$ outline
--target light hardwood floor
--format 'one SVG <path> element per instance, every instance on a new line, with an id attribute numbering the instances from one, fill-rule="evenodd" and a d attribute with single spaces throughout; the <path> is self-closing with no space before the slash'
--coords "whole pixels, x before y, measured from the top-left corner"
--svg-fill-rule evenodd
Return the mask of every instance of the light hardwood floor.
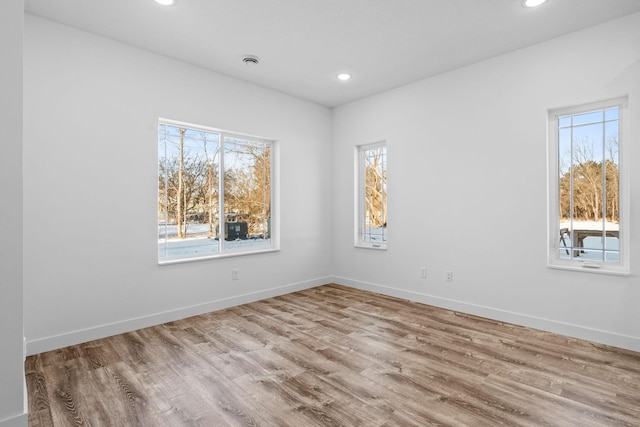
<path id="1" fill-rule="evenodd" d="M 26 364 L 30 426 L 371 426 L 640 426 L 640 353 L 605 346 L 335 285 L 320 287 L 28 357 Z"/>

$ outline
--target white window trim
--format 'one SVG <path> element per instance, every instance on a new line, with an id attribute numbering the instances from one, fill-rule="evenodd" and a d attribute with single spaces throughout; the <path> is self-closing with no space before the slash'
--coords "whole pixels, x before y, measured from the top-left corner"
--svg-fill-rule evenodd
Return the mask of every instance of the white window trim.
<path id="1" fill-rule="evenodd" d="M 355 214 L 354 221 L 354 247 L 361 248 L 385 251 L 387 248 L 387 242 L 374 242 L 366 241 L 362 238 L 364 231 L 364 226 L 365 206 L 364 201 L 365 185 L 364 160 L 362 154 L 364 150 L 380 147 L 385 147 L 388 155 L 388 147 L 386 141 L 380 141 L 373 143 L 354 146 L 354 173 L 355 171 L 354 182 L 355 186 L 354 193 L 354 210 Z M 388 236 L 388 227 L 387 229 L 387 238 Z"/>
<path id="2" fill-rule="evenodd" d="M 548 246 L 547 267 L 551 268 L 601 274 L 624 275 L 630 275 L 630 236 L 629 227 L 630 217 L 630 177 L 628 165 L 628 97 L 613 99 L 570 107 L 548 110 L 548 136 L 547 153 L 548 163 L 547 167 L 548 185 Z M 560 258 L 559 253 L 560 248 L 559 199 L 559 181 L 558 164 L 559 160 L 558 125 L 558 117 L 594 110 L 605 109 L 619 106 L 619 174 L 620 178 L 619 191 L 620 204 L 619 209 L 619 237 L 620 263 L 609 263 Z"/>
<path id="3" fill-rule="evenodd" d="M 271 210 L 270 247 L 264 248 L 239 250 L 235 249 L 223 249 L 223 244 L 220 245 L 220 252 L 211 255 L 196 257 L 188 257 L 173 259 L 157 260 L 159 266 L 223 258 L 252 255 L 266 253 L 276 252 L 280 251 L 280 237 L 279 230 L 280 224 L 279 220 L 280 214 L 279 175 L 279 145 L 275 139 L 201 125 L 170 119 L 159 117 L 157 124 L 178 127 L 185 127 L 202 131 L 220 134 L 221 140 L 225 135 L 243 138 L 254 141 L 268 142 L 271 147 Z M 218 229 L 218 235 L 224 235 L 224 222 L 219 220 Z M 223 193 L 221 193 L 221 199 L 218 203 L 223 204 Z M 223 161 L 220 161 L 220 169 L 224 168 Z"/>

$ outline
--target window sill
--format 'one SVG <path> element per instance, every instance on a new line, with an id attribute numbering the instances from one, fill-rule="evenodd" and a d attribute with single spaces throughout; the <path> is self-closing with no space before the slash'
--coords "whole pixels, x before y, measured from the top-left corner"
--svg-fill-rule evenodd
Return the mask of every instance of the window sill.
<path id="1" fill-rule="evenodd" d="M 169 265 L 202 261 L 212 260 L 217 259 L 244 256 L 260 254 L 278 252 L 281 250 L 278 248 L 270 248 L 266 249 L 252 251 L 234 252 L 230 252 L 208 256 L 189 258 L 185 258 L 172 260 L 158 261 L 159 266 Z"/>
<path id="2" fill-rule="evenodd" d="M 612 268 L 603 264 L 590 263 L 570 264 L 551 264 L 551 263 L 546 266 L 551 269 L 589 273 L 623 276 L 630 276 L 632 272 L 627 268 L 622 267 L 616 268 Z"/>
<path id="3" fill-rule="evenodd" d="M 386 251 L 387 247 L 386 244 L 370 244 L 358 243 L 354 245 L 354 247 L 364 249 L 370 249 L 375 250 Z"/>

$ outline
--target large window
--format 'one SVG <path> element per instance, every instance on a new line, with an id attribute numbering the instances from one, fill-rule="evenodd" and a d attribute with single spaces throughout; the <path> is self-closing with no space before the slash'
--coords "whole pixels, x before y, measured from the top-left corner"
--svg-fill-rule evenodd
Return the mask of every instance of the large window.
<path id="1" fill-rule="evenodd" d="M 386 249 L 387 237 L 387 152 L 385 142 L 357 147 L 356 151 L 357 165 L 357 202 L 356 233 L 355 242 L 356 246 Z"/>
<path id="2" fill-rule="evenodd" d="M 624 119 L 627 100 L 619 99 L 590 105 L 551 111 L 549 115 L 549 126 L 550 130 L 549 145 L 550 198 L 549 205 L 549 266 L 586 269 L 612 273 L 628 273 L 628 234 L 626 228 L 628 197 L 628 185 L 624 173 Z"/>
<path id="3" fill-rule="evenodd" d="M 274 249 L 272 234 L 272 141 L 162 119 L 159 124 L 158 152 L 158 259 L 160 263 L 189 260 Z"/>

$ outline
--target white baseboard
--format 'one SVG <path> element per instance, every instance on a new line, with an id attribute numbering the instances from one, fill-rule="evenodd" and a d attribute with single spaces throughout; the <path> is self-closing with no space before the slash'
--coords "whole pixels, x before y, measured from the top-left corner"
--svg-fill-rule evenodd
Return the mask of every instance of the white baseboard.
<path id="1" fill-rule="evenodd" d="M 28 427 L 28 413 L 24 413 L 13 417 L 2 420 L 0 420 L 0 427 Z"/>
<path id="2" fill-rule="evenodd" d="M 426 294 L 360 281 L 334 275 L 332 282 L 338 284 L 422 303 L 464 313 L 550 332 L 566 336 L 590 341 L 635 351 L 640 351 L 640 338 L 585 327 L 498 309 L 438 297 Z"/>
<path id="3" fill-rule="evenodd" d="M 27 354 L 31 355 L 82 343 L 143 328 L 157 325 L 193 316 L 273 297 L 323 285 L 331 282 L 331 277 L 322 277 L 307 281 L 286 285 L 221 299 L 178 309 L 112 323 L 53 336 L 27 341 Z"/>
<path id="4" fill-rule="evenodd" d="M 546 331 L 563 335 L 636 351 L 640 351 L 640 338 L 555 321 L 468 303 L 382 285 L 336 276 L 319 278 L 307 281 L 235 296 L 192 306 L 100 326 L 34 340 L 27 341 L 27 354 L 31 355 L 114 335 L 231 307 L 323 285 L 329 283 L 333 283 L 418 302 L 434 306 Z M 6 427 L 2 421 L 0 421 L 0 427 Z"/>

